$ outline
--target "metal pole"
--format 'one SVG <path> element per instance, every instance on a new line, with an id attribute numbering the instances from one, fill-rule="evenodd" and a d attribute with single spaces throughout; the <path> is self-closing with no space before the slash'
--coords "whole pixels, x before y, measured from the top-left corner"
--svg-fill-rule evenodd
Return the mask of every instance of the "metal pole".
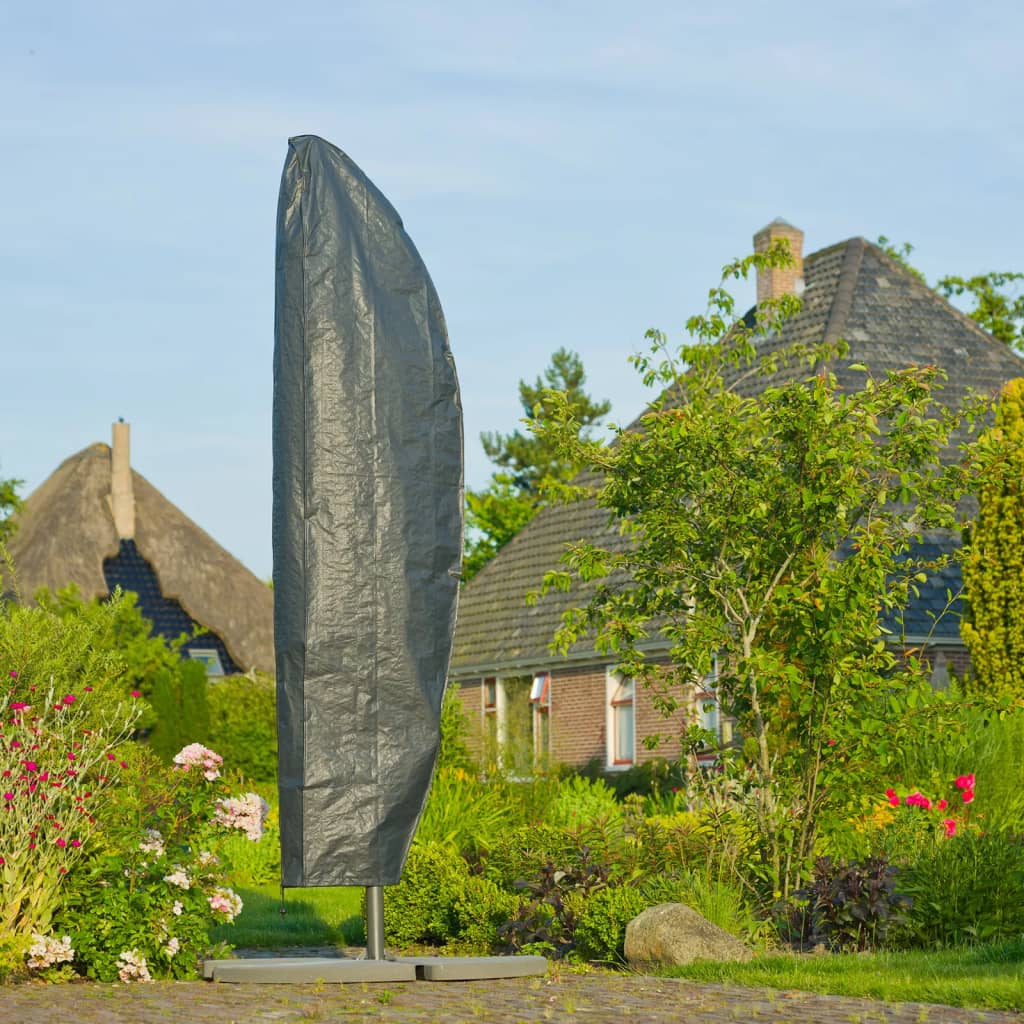
<path id="1" fill-rule="evenodd" d="M 366 935 L 367 945 L 366 960 L 385 960 L 384 935 L 384 903 L 382 886 L 367 886 L 366 891 Z"/>

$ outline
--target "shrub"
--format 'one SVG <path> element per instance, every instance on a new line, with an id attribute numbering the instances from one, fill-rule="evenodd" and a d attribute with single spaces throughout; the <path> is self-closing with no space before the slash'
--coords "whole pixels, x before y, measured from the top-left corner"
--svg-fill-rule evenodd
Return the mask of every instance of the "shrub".
<path id="1" fill-rule="evenodd" d="M 580 776 L 574 776 L 562 781 L 548 809 L 547 819 L 550 824 L 568 828 L 579 828 L 601 821 L 622 828 L 623 818 L 623 808 L 616 798 L 613 790 L 601 779 L 590 780 Z"/>
<path id="2" fill-rule="evenodd" d="M 417 829 L 417 834 L 421 841 L 446 846 L 456 851 L 473 850 L 490 846 L 511 825 L 514 808 L 506 798 L 506 793 L 501 784 L 484 783 L 462 769 L 443 767 L 435 773 L 430 792 Z"/>
<path id="3" fill-rule="evenodd" d="M 75 951 L 75 965 L 84 975 L 102 981 L 149 980 L 156 977 L 194 977 L 198 958 L 211 951 L 207 933 L 214 924 L 232 920 L 241 911 L 241 899 L 226 886 L 223 863 L 218 854 L 226 830 L 243 828 L 258 836 L 259 798 L 245 800 L 243 811 L 222 799 L 224 784 L 219 772 L 219 757 L 197 744 L 182 750 L 173 768 L 160 763 L 147 749 L 137 747 L 129 757 L 118 796 L 102 807 L 105 846 L 86 859 L 70 880 L 68 895 L 54 921 L 55 934 L 67 934 Z"/>
<path id="4" fill-rule="evenodd" d="M 620 963 L 624 962 L 624 943 L 627 924 L 652 904 L 640 889 L 630 886 L 615 886 L 596 891 L 586 901 L 575 928 L 574 937 L 576 954 L 584 960 Z"/>
<path id="5" fill-rule="evenodd" d="M 574 949 L 576 924 L 588 899 L 609 884 L 609 871 L 604 865 L 593 860 L 589 849 L 583 846 L 572 860 L 560 866 L 551 861 L 547 862 L 536 877 L 516 881 L 516 887 L 528 895 L 517 911 L 499 930 L 499 938 L 503 941 L 505 952 L 542 952 L 555 958 L 563 958 Z"/>
<path id="6" fill-rule="evenodd" d="M 170 763 L 174 755 L 191 741 L 210 744 L 217 749 L 224 749 L 223 745 L 215 743 L 211 734 L 209 705 L 207 700 L 208 680 L 205 666 L 199 661 L 179 660 L 174 664 L 159 668 L 152 676 L 149 701 L 156 719 L 147 739 L 148 747 L 166 763 Z"/>
<path id="7" fill-rule="evenodd" d="M 66 891 L 67 877 L 83 857 L 104 843 L 102 808 L 111 802 L 110 793 L 123 791 L 122 763 L 115 752 L 130 733 L 139 711 L 125 703 L 104 703 L 89 686 L 66 687 L 44 686 L 16 670 L 8 670 L 6 691 L 0 697 L 0 720 L 3 724 L 0 758 L 3 809 L 0 815 L 0 876 L 3 882 L 3 901 L 0 910 L 0 935 L 29 935 L 34 932 L 46 933 Z"/>
<path id="8" fill-rule="evenodd" d="M 486 955 L 495 951 L 499 928 L 515 913 L 520 901 L 516 895 L 503 890 L 490 880 L 479 876 L 469 875 L 461 892 L 456 896 L 454 910 L 457 933 L 446 945 L 449 951 L 464 955 Z"/>
<path id="9" fill-rule="evenodd" d="M 419 944 L 442 945 L 458 932 L 455 904 L 464 891 L 469 872 L 466 862 L 448 847 L 438 843 L 416 841 L 411 847 L 400 883 L 384 889 L 386 939 L 389 944 L 402 948 Z"/>
<path id="10" fill-rule="evenodd" d="M 459 688 L 457 684 L 449 683 L 446 688 L 442 703 L 440 719 L 440 731 L 441 735 L 438 762 L 438 770 L 446 769 L 460 769 L 470 774 L 476 767 L 475 760 L 469 746 L 470 721 L 458 692 Z"/>
<path id="11" fill-rule="evenodd" d="M 277 768 L 276 684 L 272 677 L 256 674 L 233 676 L 208 682 L 206 699 L 209 707 L 209 744 L 223 753 L 226 760 L 246 778 L 258 783 L 276 783 Z"/>
<path id="12" fill-rule="evenodd" d="M 505 889 L 511 889 L 519 879 L 538 877 L 546 862 L 562 863 L 571 858 L 578 845 L 577 839 L 568 830 L 548 825 L 520 825 L 509 829 L 495 836 L 490 844 L 478 852 L 478 864 L 483 875 Z"/>
<path id="13" fill-rule="evenodd" d="M 1024 931 L 1024 846 L 1020 839 L 998 834 L 983 834 L 967 831 L 948 839 L 940 839 L 925 847 L 900 875 L 899 890 L 914 901 L 909 917 L 910 942 L 933 948 L 978 942 L 992 942 L 1021 935 Z"/>
<path id="14" fill-rule="evenodd" d="M 827 856 L 816 859 L 812 884 L 795 894 L 797 899 L 807 899 L 813 935 L 824 939 L 838 949 L 862 951 L 884 947 L 892 931 L 898 931 L 907 921 L 906 913 L 912 902 L 896 890 L 897 871 L 882 855 L 869 858 L 861 863 L 836 862 Z"/>

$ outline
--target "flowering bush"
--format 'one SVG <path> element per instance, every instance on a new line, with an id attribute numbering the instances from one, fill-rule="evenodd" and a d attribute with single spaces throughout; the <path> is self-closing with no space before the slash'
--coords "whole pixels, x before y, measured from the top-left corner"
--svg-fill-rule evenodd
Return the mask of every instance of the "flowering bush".
<path id="1" fill-rule="evenodd" d="M 229 798 L 215 800 L 216 809 L 214 817 L 215 822 L 227 828 L 235 828 L 244 832 L 249 840 L 254 842 L 259 840 L 263 833 L 263 825 L 269 810 L 269 804 L 257 794 L 250 792 L 239 798 Z"/>
<path id="2" fill-rule="evenodd" d="M 90 706 L 92 688 L 86 685 L 71 693 L 27 683 L 16 670 L 8 670 L 6 692 L 0 695 L 0 868 L 4 896 L 0 912 L 0 932 L 7 934 L 45 934 L 63 897 L 67 874 L 100 842 L 98 808 L 118 783 L 123 763 L 114 751 L 126 739 L 138 718 L 137 708 L 121 703 L 93 712 Z"/>
<path id="3" fill-rule="evenodd" d="M 144 749 L 136 750 L 122 777 L 124 790 L 116 804 L 108 807 L 109 844 L 102 854 L 90 859 L 75 876 L 71 893 L 55 922 L 72 937 L 76 966 L 90 977 L 104 981 L 148 981 L 155 977 L 193 977 L 197 959 L 210 952 L 208 934 L 211 926 L 232 921 L 242 909 L 242 901 L 225 883 L 226 866 L 219 853 L 229 828 L 244 827 L 251 840 L 259 840 L 262 803 L 259 799 L 221 797 L 220 756 L 194 743 L 176 755 L 173 767 L 166 767 Z M 248 813 L 232 817 L 223 808 L 241 808 Z"/>

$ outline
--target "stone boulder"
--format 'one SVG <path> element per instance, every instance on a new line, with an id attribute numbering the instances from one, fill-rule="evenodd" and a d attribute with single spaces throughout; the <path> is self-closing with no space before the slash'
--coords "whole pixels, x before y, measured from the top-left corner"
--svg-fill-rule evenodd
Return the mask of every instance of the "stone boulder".
<path id="1" fill-rule="evenodd" d="M 712 923 L 688 906 L 677 902 L 650 907 L 627 924 L 625 939 L 625 956 L 631 966 L 642 969 L 655 965 L 668 966 L 685 964 L 700 959 L 723 961 L 750 960 L 752 953 L 740 940 Z"/>

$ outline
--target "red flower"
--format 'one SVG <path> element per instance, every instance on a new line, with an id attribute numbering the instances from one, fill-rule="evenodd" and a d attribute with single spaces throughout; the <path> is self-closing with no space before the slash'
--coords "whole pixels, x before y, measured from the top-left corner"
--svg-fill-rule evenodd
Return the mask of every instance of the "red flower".
<path id="1" fill-rule="evenodd" d="M 957 824 L 955 820 L 948 817 L 947 819 L 943 819 L 942 824 L 944 827 L 946 837 L 950 838 L 955 835 Z"/>
<path id="2" fill-rule="evenodd" d="M 947 801 L 943 798 L 938 800 L 936 806 L 938 810 L 942 810 L 946 809 L 947 805 Z"/>
<path id="3" fill-rule="evenodd" d="M 973 790 L 975 783 L 975 777 L 973 773 L 971 774 L 959 776 L 955 781 L 956 787 L 962 790 Z"/>
<path id="4" fill-rule="evenodd" d="M 969 788 L 963 791 L 962 796 L 963 801 L 965 804 L 970 803 L 974 800 L 974 790 Z"/>

